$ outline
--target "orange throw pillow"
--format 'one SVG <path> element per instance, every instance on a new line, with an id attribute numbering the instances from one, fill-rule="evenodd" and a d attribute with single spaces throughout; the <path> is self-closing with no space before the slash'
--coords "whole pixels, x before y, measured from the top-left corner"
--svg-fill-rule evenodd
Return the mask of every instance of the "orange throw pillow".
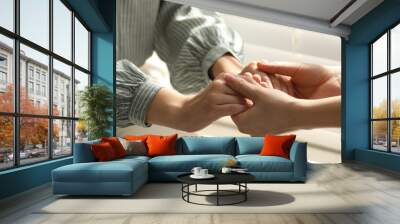
<path id="1" fill-rule="evenodd" d="M 113 160 L 117 158 L 117 157 L 115 154 L 115 152 L 111 144 L 107 142 L 103 142 L 98 144 L 93 144 L 91 145 L 91 149 L 96 159 L 96 160 L 101 162 Z"/>
<path id="2" fill-rule="evenodd" d="M 166 155 L 174 155 L 176 154 L 176 150 L 175 146 L 177 138 L 177 134 L 173 134 L 175 135 L 167 136 L 160 136 L 152 135 L 148 136 L 146 141 L 148 149 L 148 156 L 152 157 Z"/>
<path id="3" fill-rule="evenodd" d="M 124 139 L 132 141 L 138 141 L 136 140 L 146 141 L 146 140 L 148 137 L 148 135 L 137 136 L 133 135 L 126 135 L 128 136 L 124 136 Z"/>
<path id="4" fill-rule="evenodd" d="M 103 137 L 101 140 L 101 142 L 109 142 L 112 147 L 114 151 L 117 158 L 125 157 L 126 155 L 126 151 L 121 143 L 117 137 Z"/>
<path id="5" fill-rule="evenodd" d="M 290 150 L 293 143 L 295 141 L 296 135 L 287 135 L 277 136 L 269 135 L 265 135 L 264 140 L 264 144 L 262 149 L 260 153 L 260 155 L 265 156 L 278 156 L 283 157 L 287 159 L 290 159 Z"/>

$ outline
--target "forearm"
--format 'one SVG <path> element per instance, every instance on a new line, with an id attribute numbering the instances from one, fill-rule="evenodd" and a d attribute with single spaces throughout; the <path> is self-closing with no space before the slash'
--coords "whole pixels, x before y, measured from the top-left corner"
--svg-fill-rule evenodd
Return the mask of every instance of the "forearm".
<path id="1" fill-rule="evenodd" d="M 184 103 L 192 96 L 187 96 L 180 93 L 174 90 L 167 88 L 162 88 L 157 94 L 152 101 L 148 109 L 146 122 L 148 123 L 160 125 L 172 128 L 181 130 L 185 130 L 185 127 L 183 125 L 184 122 L 180 116 Z"/>
<path id="2" fill-rule="evenodd" d="M 248 109 L 246 102 L 241 97 L 233 95 L 233 91 L 228 87 L 226 86 L 224 81 L 220 79 L 215 80 L 204 89 L 195 95 L 184 95 L 179 93 L 174 90 L 166 88 L 161 89 L 153 99 L 149 106 L 146 122 L 161 125 L 188 132 L 194 132 L 202 129 L 221 117 L 230 115 L 240 113 Z"/>
<path id="3" fill-rule="evenodd" d="M 326 127 L 339 127 L 341 122 L 341 98 L 342 97 L 338 96 L 326 98 L 311 100 L 299 100 L 295 105 L 296 108 L 293 110 L 295 114 L 293 117 L 294 121 L 293 122 L 297 127 L 299 129 L 304 129 Z"/>
<path id="4" fill-rule="evenodd" d="M 224 72 L 230 73 L 233 74 L 238 74 L 242 71 L 243 67 L 239 60 L 235 57 L 228 53 L 222 56 L 223 57 L 218 58 L 211 68 L 209 73 L 211 77 L 209 78 L 214 79 L 218 76 L 218 75 Z"/>

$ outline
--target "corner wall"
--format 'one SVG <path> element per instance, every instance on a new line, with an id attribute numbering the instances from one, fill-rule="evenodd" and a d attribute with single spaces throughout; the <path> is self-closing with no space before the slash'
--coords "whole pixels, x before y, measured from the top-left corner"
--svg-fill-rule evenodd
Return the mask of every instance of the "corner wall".
<path id="1" fill-rule="evenodd" d="M 370 85 L 369 78 L 370 74 L 369 55 L 369 43 L 373 41 L 377 36 L 384 32 L 392 25 L 400 21 L 400 0 L 386 0 L 356 23 L 352 26 L 352 30 L 348 40 L 342 40 L 344 54 L 342 58 L 342 116 L 342 160 L 355 160 L 393 170 L 399 170 L 400 157 L 392 154 L 390 160 L 387 156 L 381 156 L 382 152 L 373 151 L 369 149 L 370 145 L 370 124 L 369 120 L 370 102 Z M 393 160 L 397 161 L 397 165 L 394 161 Z"/>

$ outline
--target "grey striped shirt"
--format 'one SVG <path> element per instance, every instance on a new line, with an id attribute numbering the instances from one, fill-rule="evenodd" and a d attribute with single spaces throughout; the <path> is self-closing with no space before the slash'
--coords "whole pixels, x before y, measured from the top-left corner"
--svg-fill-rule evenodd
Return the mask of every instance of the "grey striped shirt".
<path id="1" fill-rule="evenodd" d="M 170 80 L 173 87 L 180 92 L 185 94 L 197 92 L 203 88 L 210 82 L 208 72 L 210 68 L 218 58 L 229 52 L 240 60 L 242 59 L 243 43 L 238 33 L 226 26 L 222 19 L 216 13 L 208 12 L 193 7 L 155 0 L 117 0 L 117 77 L 116 81 L 117 93 L 117 126 L 122 127 L 134 124 L 145 126 L 150 126 L 146 122 L 147 111 L 150 103 L 161 87 L 147 78 L 147 77 L 139 68 L 145 61 L 155 51 L 162 60 L 167 64 L 170 75 Z"/>

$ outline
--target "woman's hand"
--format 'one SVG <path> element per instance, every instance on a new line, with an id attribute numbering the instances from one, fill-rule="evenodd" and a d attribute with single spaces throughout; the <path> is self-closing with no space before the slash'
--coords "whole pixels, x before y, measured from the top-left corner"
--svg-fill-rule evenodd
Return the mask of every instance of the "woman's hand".
<path id="1" fill-rule="evenodd" d="M 297 98 L 304 99 L 318 99 L 335 96 L 339 96 L 341 93 L 341 78 L 339 72 L 321 65 L 298 63 L 292 63 L 284 62 L 286 63 L 253 62 L 246 66 L 242 71 L 258 74 L 253 78 L 264 87 L 277 89 Z"/>
<path id="2" fill-rule="evenodd" d="M 294 123 L 293 117 L 295 109 L 296 98 L 293 97 L 279 90 L 270 88 L 266 88 L 256 81 L 257 78 L 249 73 L 244 73 L 243 76 L 236 76 L 228 74 L 225 74 L 224 78 L 227 82 L 228 86 L 253 102 L 253 106 L 244 112 L 230 116 L 238 128 L 240 132 L 257 136 L 262 136 L 268 133 L 273 134 L 288 131 L 294 129 L 295 124 Z"/>
<path id="3" fill-rule="evenodd" d="M 224 80 L 219 78 L 215 80 L 207 87 L 199 93 L 188 98 L 183 105 L 179 117 L 182 124 L 182 129 L 189 132 L 193 132 L 201 129 L 207 126 L 214 121 L 222 117 L 240 113 L 248 109 L 249 103 L 242 97 L 230 89 L 226 84 Z"/>
<path id="4" fill-rule="evenodd" d="M 150 106 L 146 121 L 149 123 L 161 125 L 189 132 L 193 132 L 201 129 L 207 126 L 214 121 L 224 116 L 228 116 L 243 112 L 248 109 L 249 103 L 242 97 L 230 89 L 222 78 L 217 78 L 204 89 L 195 95 L 183 95 L 171 89 L 163 88 L 158 92 Z"/>
<path id="5" fill-rule="evenodd" d="M 254 105 L 244 112 L 230 116 L 241 132 L 255 136 L 263 136 L 268 133 L 271 134 L 276 134 L 298 129 L 304 129 L 322 127 L 334 127 L 340 125 L 340 96 L 311 100 L 299 99 L 289 95 L 279 90 L 270 88 L 266 88 L 259 83 L 251 73 L 246 73 L 242 76 L 225 74 L 224 78 L 230 88 L 239 93 L 244 97 L 250 99 Z"/>

